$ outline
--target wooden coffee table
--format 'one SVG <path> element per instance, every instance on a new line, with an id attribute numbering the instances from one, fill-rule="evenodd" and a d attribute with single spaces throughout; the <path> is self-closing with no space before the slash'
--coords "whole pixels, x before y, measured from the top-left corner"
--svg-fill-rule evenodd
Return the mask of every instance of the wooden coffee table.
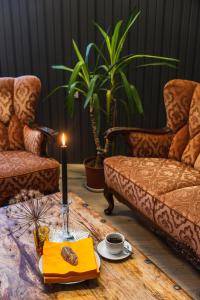
<path id="1" fill-rule="evenodd" d="M 35 252 L 32 234 L 26 233 L 21 238 L 17 239 L 7 233 L 8 226 L 11 226 L 6 216 L 6 208 L 0 208 L 0 224 L 1 228 L 0 233 L 0 299 L 18 300 L 63 299 L 100 299 L 115 300 L 119 299 L 123 300 L 142 299 L 140 300 L 163 299 L 179 299 L 183 300 L 192 298 L 182 289 L 178 290 L 175 289 L 176 285 L 168 276 L 152 263 L 148 264 L 147 258 L 133 245 L 132 241 L 129 240 L 133 247 L 134 255 L 130 258 L 124 261 L 118 262 L 111 262 L 102 259 L 100 277 L 96 280 L 89 281 L 75 285 L 64 285 L 54 284 L 44 285 L 38 266 L 38 259 Z M 105 236 L 105 235 L 115 229 L 103 219 L 94 211 L 89 208 L 78 196 L 71 194 L 72 202 L 70 215 L 72 226 L 90 231 L 91 235 L 94 239 L 95 247 Z M 56 202 L 60 202 L 61 194 L 58 193 L 47 197 L 53 197 Z M 59 211 L 59 205 L 55 204 L 55 211 Z M 51 215 L 52 220 L 55 217 Z"/>

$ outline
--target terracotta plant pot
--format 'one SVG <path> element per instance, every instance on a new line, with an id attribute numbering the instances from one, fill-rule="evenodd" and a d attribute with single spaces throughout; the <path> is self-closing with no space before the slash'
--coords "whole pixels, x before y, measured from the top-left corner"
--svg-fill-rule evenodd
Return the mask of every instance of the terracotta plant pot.
<path id="1" fill-rule="evenodd" d="M 96 167 L 92 166 L 92 163 L 95 159 L 95 157 L 92 157 L 85 159 L 84 162 L 86 174 L 86 186 L 90 191 L 97 192 L 102 192 L 104 188 L 105 182 L 104 174 L 104 170 L 103 166 L 99 168 L 94 168 Z"/>

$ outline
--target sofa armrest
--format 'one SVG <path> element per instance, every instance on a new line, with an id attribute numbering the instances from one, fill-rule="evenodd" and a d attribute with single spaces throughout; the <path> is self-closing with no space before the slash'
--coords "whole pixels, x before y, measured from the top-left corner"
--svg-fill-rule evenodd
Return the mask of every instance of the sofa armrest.
<path id="1" fill-rule="evenodd" d="M 172 133 L 172 131 L 171 129 L 166 127 L 159 129 L 147 129 L 143 128 L 127 127 L 114 127 L 109 129 L 108 129 L 105 134 L 105 136 L 108 140 L 112 141 L 112 139 L 119 135 L 127 136 L 128 134 L 133 133 L 148 133 L 153 135 L 158 134 L 167 134 Z"/>
<path id="2" fill-rule="evenodd" d="M 167 158 L 169 150 L 172 140 L 173 136 L 173 132 L 169 128 L 155 129 L 154 130 L 150 129 L 146 129 L 123 127 L 116 127 L 108 130 L 106 134 L 106 138 L 111 142 L 116 136 L 121 135 L 125 138 L 125 140 L 128 145 L 130 150 L 130 155 L 138 157 L 163 157 Z"/>

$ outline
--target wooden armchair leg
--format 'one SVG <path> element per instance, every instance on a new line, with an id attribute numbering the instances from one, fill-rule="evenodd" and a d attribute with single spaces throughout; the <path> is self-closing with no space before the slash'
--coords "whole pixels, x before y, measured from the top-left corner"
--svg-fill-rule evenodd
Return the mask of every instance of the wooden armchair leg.
<path id="1" fill-rule="evenodd" d="M 114 200 L 112 191 L 106 186 L 105 185 L 104 192 L 104 196 L 106 199 L 109 205 L 108 206 L 104 211 L 105 214 L 107 215 L 111 215 L 114 208 Z"/>

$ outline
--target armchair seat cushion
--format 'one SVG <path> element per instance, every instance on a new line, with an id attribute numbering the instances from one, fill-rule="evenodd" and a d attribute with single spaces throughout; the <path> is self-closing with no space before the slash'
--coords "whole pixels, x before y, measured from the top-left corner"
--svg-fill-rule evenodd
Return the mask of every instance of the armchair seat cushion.
<path id="1" fill-rule="evenodd" d="M 59 164 L 56 160 L 48 158 L 40 157 L 36 155 L 26 151 L 2 151 L 0 154 L 0 205 L 4 205 L 8 199 L 12 197 L 18 193 L 22 189 L 35 189 L 41 192 L 46 194 L 54 192 L 58 189 L 59 173 Z"/>

